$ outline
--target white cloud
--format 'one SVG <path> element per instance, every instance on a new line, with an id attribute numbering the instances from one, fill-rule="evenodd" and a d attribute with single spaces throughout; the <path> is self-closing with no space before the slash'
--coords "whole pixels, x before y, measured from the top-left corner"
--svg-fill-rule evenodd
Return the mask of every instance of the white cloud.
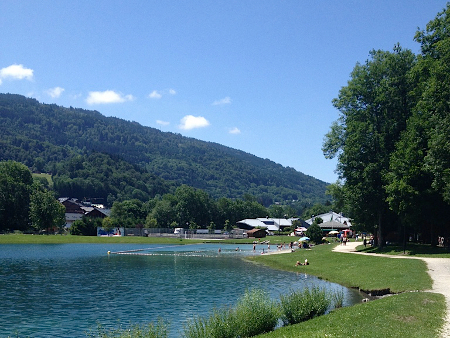
<path id="1" fill-rule="evenodd" d="M 122 103 L 126 101 L 131 101 L 135 98 L 131 95 L 125 95 L 125 96 L 120 93 L 110 90 L 107 90 L 102 92 L 98 91 L 95 91 L 89 92 L 86 102 L 91 105 L 94 104 L 101 104 L 118 103 Z"/>
<path id="2" fill-rule="evenodd" d="M 163 95 L 159 92 L 155 90 L 153 92 L 149 94 L 149 98 L 154 99 L 160 99 L 162 96 Z"/>
<path id="3" fill-rule="evenodd" d="M 171 89 L 163 90 L 157 91 L 159 90 L 153 90 L 148 96 L 149 98 L 154 99 L 161 99 L 163 95 L 168 95 L 166 94 L 175 95 L 176 93 L 176 91 L 175 90 L 170 88 Z"/>
<path id="4" fill-rule="evenodd" d="M 58 87 L 53 88 L 49 89 L 46 91 L 49 96 L 53 98 L 57 98 L 61 96 L 65 89 L 58 86 Z"/>
<path id="5" fill-rule="evenodd" d="M 13 65 L 0 69 L 0 84 L 2 83 L 2 79 L 22 80 L 23 79 L 32 80 L 33 78 L 33 70 L 28 68 L 24 68 L 23 64 L 17 65 L 18 64 L 13 64 Z"/>
<path id="6" fill-rule="evenodd" d="M 170 122 L 160 120 L 156 120 L 156 123 L 159 125 L 166 126 L 170 124 Z"/>
<path id="7" fill-rule="evenodd" d="M 235 127 L 229 130 L 230 135 L 231 134 L 239 134 L 241 133 L 240 129 L 239 129 L 236 127 Z"/>
<path id="8" fill-rule="evenodd" d="M 187 115 L 181 119 L 180 123 L 179 128 L 185 130 L 190 130 L 192 129 L 206 127 L 210 125 L 209 121 L 204 118 L 204 117 L 200 116 L 196 117 L 192 115 Z"/>
<path id="9" fill-rule="evenodd" d="M 218 100 L 215 101 L 211 104 L 214 105 L 218 105 L 231 104 L 231 98 L 229 97 L 225 97 L 225 98 Z"/>

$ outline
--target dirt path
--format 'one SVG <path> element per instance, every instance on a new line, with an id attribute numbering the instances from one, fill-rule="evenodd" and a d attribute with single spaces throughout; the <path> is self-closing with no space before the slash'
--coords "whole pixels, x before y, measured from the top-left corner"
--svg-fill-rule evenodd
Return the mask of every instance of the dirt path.
<path id="1" fill-rule="evenodd" d="M 428 272 L 433 281 L 432 289 L 427 291 L 443 294 L 446 300 L 447 310 L 445 322 L 441 333 L 441 337 L 450 337 L 450 258 L 429 258 L 405 256 L 396 256 L 380 254 L 361 253 L 356 251 L 356 247 L 362 244 L 362 242 L 347 242 L 347 245 L 340 245 L 334 248 L 335 252 L 351 253 L 365 255 L 383 256 L 391 258 L 418 259 L 425 261 L 428 267 Z"/>

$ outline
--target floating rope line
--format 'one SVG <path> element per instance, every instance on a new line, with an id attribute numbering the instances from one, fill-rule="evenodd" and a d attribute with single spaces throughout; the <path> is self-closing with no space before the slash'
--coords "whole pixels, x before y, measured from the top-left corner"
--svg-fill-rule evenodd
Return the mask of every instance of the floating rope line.
<path id="1" fill-rule="evenodd" d="M 180 245 L 162 246 L 146 248 L 129 250 L 117 251 L 112 252 L 108 251 L 108 255 L 112 254 L 121 255 L 151 256 L 179 256 L 202 257 L 217 257 L 229 254 L 235 254 L 237 250 L 225 250 L 218 254 L 217 251 L 206 250 L 178 251 L 169 251 L 168 253 L 162 252 L 153 252 L 156 250 L 182 247 L 186 248 L 192 245 L 198 245 L 196 244 L 189 244 L 187 245 Z"/>
<path id="2" fill-rule="evenodd" d="M 156 254 L 148 253 L 140 253 L 143 251 L 148 251 L 162 249 L 178 247 L 186 247 L 189 245 L 173 245 L 171 246 L 163 246 L 147 248 L 130 250 L 118 251 L 113 252 L 109 251 L 106 253 L 111 254 L 116 254 L 127 255 L 125 254 L 132 255 L 154 255 Z M 189 251 L 192 252 L 206 252 L 204 251 Z"/>
<path id="3" fill-rule="evenodd" d="M 129 253 L 132 254 L 137 252 L 154 250 L 157 249 L 169 248 L 174 247 L 178 247 L 181 245 L 175 245 L 173 246 L 158 247 L 148 248 L 139 249 L 120 251 L 116 251 L 114 252 L 108 251 L 108 254 L 125 254 Z"/>

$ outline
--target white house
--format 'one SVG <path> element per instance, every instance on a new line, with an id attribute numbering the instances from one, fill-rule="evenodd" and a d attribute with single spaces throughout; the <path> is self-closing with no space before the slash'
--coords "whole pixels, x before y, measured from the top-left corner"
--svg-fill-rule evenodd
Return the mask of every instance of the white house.
<path id="1" fill-rule="evenodd" d="M 318 215 L 315 215 L 311 218 L 304 221 L 310 225 L 314 222 L 314 218 L 320 217 L 323 221 L 325 223 L 331 222 L 335 222 L 347 225 L 349 227 L 351 227 L 351 219 L 343 216 L 342 215 L 332 211 L 330 211 L 330 212 Z"/>
<path id="2" fill-rule="evenodd" d="M 265 217 L 267 218 L 245 219 L 237 222 L 236 225 L 241 229 L 250 230 L 256 228 L 261 228 L 271 232 L 275 232 L 280 230 L 283 231 L 283 229 L 292 226 L 293 221 L 300 219 L 296 218 L 287 218 L 289 219 L 281 218 L 271 218 Z"/>

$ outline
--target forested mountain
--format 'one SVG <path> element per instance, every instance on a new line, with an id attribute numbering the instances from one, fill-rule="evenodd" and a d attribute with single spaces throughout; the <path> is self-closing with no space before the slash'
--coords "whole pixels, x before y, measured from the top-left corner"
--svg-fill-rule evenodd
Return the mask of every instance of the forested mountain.
<path id="1" fill-rule="evenodd" d="M 0 94 L 0 160 L 13 160 L 23 163 L 34 170 L 52 173 L 56 191 L 62 195 L 81 198 L 90 197 L 109 198 L 109 203 L 116 199 L 135 198 L 144 200 L 157 194 L 166 193 L 183 184 L 202 189 L 214 197 L 240 198 L 245 194 L 253 195 L 266 206 L 278 201 L 298 200 L 304 203 L 324 202 L 326 183 L 266 159 L 262 159 L 244 152 L 214 143 L 201 141 L 143 126 L 137 123 L 103 115 L 99 112 L 39 103 L 37 100 L 14 94 Z"/>

